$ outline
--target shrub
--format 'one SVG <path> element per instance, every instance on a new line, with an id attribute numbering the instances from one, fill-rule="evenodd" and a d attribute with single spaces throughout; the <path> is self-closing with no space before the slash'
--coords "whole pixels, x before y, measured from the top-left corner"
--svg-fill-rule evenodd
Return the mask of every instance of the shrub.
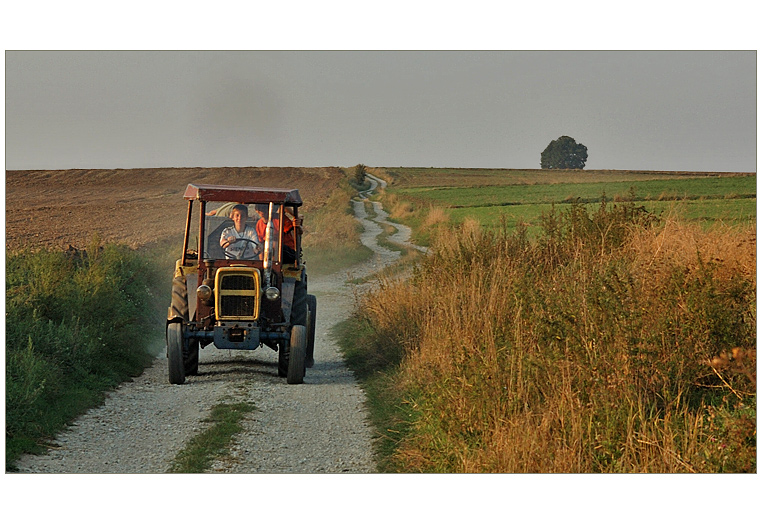
<path id="1" fill-rule="evenodd" d="M 365 181 L 366 171 L 366 166 L 362 164 L 357 164 L 354 169 L 354 180 L 359 186 L 363 185 Z"/>
<path id="2" fill-rule="evenodd" d="M 471 221 L 438 237 L 409 282 L 392 282 L 360 301 L 360 315 L 374 339 L 363 343 L 373 354 L 399 354 L 399 364 L 385 367 L 402 391 L 395 396 L 413 412 L 390 460 L 401 471 L 590 472 L 678 472 L 755 471 L 756 444 L 750 429 L 754 424 L 756 343 L 755 230 L 701 229 L 658 219 L 631 201 L 610 206 L 604 202 L 595 210 L 574 204 L 567 213 L 547 213 L 540 236 L 530 242 L 524 229 L 483 229 Z M 735 354 L 745 354 L 745 366 L 741 368 Z M 725 246 L 721 257 L 712 245 Z"/>
<path id="3" fill-rule="evenodd" d="M 9 465 L 20 453 L 35 450 L 40 442 L 50 437 L 72 418 L 102 398 L 102 391 L 115 386 L 130 376 L 138 375 L 151 358 L 146 349 L 149 343 L 146 337 L 160 336 L 160 323 L 152 306 L 149 287 L 157 283 L 158 275 L 138 254 L 123 246 L 109 245 L 102 248 L 96 242 L 87 251 L 57 252 L 47 251 L 8 253 L 6 271 L 6 459 Z"/>

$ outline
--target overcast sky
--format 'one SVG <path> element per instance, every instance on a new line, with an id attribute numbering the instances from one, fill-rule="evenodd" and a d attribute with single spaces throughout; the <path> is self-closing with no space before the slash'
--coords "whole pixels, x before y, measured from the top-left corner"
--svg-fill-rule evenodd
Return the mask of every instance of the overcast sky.
<path id="1" fill-rule="evenodd" d="M 588 169 L 756 171 L 756 51 L 428 51 L 5 51 L 6 169 L 258 166 L 385 166 L 539 168 L 540 154 L 550 141 L 567 134 L 588 147 Z"/>

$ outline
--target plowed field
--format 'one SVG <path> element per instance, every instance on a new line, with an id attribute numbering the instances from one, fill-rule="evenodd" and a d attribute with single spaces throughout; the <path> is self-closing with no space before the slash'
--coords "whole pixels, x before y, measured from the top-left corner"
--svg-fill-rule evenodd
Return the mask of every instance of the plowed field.
<path id="1" fill-rule="evenodd" d="M 96 233 L 103 242 L 117 242 L 136 247 L 154 242 L 178 238 L 184 229 L 187 206 L 182 196 L 188 183 L 199 183 L 299 189 L 305 205 L 302 210 L 306 213 L 322 205 L 344 176 L 339 167 L 311 168 L 266 167 L 226 168 L 180 168 L 134 169 L 6 171 L 6 247 L 11 250 L 27 247 L 45 247 L 66 249 L 70 244 L 77 248 L 86 247 Z"/>

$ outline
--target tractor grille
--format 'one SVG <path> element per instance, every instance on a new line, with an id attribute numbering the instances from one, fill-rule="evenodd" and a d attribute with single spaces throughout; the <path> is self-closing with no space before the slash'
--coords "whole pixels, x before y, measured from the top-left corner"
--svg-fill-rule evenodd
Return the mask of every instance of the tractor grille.
<path id="1" fill-rule="evenodd" d="M 258 270 L 251 268 L 221 268 L 217 271 L 215 287 L 217 318 L 221 320 L 252 320 L 257 318 L 259 314 L 260 288 Z"/>
<path id="2" fill-rule="evenodd" d="M 255 317 L 256 297 L 248 296 L 229 295 L 221 297 L 221 307 L 220 316 L 229 317 L 233 316 L 238 317 L 244 316 L 249 317 Z"/>
<path id="3" fill-rule="evenodd" d="M 256 289 L 256 283 L 254 278 L 250 275 L 238 275 L 234 274 L 225 276 L 221 281 L 220 289 L 225 290 L 251 290 Z"/>

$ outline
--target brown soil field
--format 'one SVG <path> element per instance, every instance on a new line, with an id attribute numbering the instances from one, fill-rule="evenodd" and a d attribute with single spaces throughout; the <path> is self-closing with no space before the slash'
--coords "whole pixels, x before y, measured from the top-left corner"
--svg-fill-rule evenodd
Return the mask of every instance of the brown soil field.
<path id="1" fill-rule="evenodd" d="M 24 248 L 66 249 L 70 245 L 79 248 L 86 247 L 96 233 L 103 242 L 123 243 L 135 248 L 155 242 L 177 239 L 184 231 L 187 204 L 182 196 L 188 183 L 197 183 L 298 189 L 305 203 L 302 209 L 304 215 L 323 205 L 345 175 L 339 167 L 313 168 L 283 167 L 225 167 L 219 168 L 95 169 L 6 171 L 6 249 L 13 251 Z"/>

